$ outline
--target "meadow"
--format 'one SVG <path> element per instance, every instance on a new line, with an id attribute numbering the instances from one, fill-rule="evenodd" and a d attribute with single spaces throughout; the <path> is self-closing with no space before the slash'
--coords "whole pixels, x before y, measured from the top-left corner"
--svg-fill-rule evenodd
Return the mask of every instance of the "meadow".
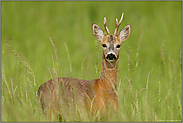
<path id="1" fill-rule="evenodd" d="M 101 70 L 102 50 L 101 44 L 95 38 L 92 33 L 92 24 L 95 23 L 104 29 L 103 22 L 104 17 L 107 17 L 107 25 L 112 33 L 115 28 L 115 18 L 120 19 L 122 13 L 124 13 L 124 18 L 119 29 L 120 30 L 128 24 L 130 24 L 132 29 L 130 36 L 121 46 L 118 70 L 118 84 L 117 89 L 119 100 L 118 110 L 114 113 L 109 113 L 109 121 L 128 121 L 132 122 L 136 121 L 171 122 L 182 122 L 182 1 L 172 2 L 173 1 L 164 2 L 109 2 L 18 2 L 1 1 L 1 122 L 18 122 L 49 121 L 49 118 L 43 115 L 41 107 L 36 95 L 39 86 L 50 79 L 54 76 L 78 78 L 87 80 L 99 78 Z M 94 121 L 91 117 L 85 116 L 82 114 L 68 115 L 66 121 Z"/>

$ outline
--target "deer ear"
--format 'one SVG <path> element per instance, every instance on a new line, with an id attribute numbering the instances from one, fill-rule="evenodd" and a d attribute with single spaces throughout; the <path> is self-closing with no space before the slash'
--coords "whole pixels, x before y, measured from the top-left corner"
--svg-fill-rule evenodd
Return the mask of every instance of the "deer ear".
<path id="1" fill-rule="evenodd" d="M 119 39 L 120 37 L 121 42 L 125 41 L 130 35 L 131 29 L 131 25 L 128 25 L 122 29 L 118 35 Z"/>
<path id="2" fill-rule="evenodd" d="M 93 35 L 96 37 L 94 38 L 96 38 L 101 42 L 103 38 L 105 35 L 103 31 L 98 25 L 94 24 L 92 24 Z"/>

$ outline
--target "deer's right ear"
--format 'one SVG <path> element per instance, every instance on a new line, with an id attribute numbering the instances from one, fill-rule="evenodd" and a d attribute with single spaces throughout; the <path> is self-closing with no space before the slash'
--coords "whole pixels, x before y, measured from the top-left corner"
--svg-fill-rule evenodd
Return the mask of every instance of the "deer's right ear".
<path id="1" fill-rule="evenodd" d="M 92 25 L 93 35 L 101 42 L 103 38 L 105 35 L 102 29 L 97 25 L 93 23 Z"/>

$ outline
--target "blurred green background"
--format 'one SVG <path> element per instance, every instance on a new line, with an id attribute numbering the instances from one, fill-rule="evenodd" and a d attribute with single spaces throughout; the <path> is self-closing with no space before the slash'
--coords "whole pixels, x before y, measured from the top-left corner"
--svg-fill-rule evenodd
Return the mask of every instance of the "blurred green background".
<path id="1" fill-rule="evenodd" d="M 104 29 L 103 22 L 103 18 L 107 16 L 107 24 L 111 33 L 113 33 L 115 26 L 115 18 L 120 19 L 122 13 L 124 13 L 124 18 L 120 28 L 121 29 L 130 23 L 132 29 L 130 37 L 123 43 L 120 53 L 120 59 L 118 71 L 118 83 L 119 105 L 124 117 L 119 114 L 118 121 L 147 121 L 170 120 L 182 120 L 182 30 L 182 1 L 174 2 L 170 1 L 166 2 L 111 2 L 13 2 L 3 1 L 1 4 L 1 67 L 3 71 L 1 70 L 2 75 L 1 80 L 1 121 L 43 121 L 37 116 L 32 115 L 30 110 L 37 109 L 38 105 L 35 94 L 40 85 L 52 78 L 51 77 L 49 70 L 53 68 L 53 60 L 56 65 L 56 59 L 53 46 L 50 41 L 49 37 L 53 36 L 56 47 L 58 51 L 58 55 L 60 64 L 60 71 L 57 75 L 90 80 L 100 77 L 100 70 L 102 49 L 99 42 L 92 34 L 92 23 L 95 23 Z M 25 59 L 27 64 L 29 64 L 34 74 L 34 78 L 30 72 L 6 44 L 6 40 L 18 54 Z M 143 100 L 147 99 L 147 106 L 145 111 Z M 11 93 L 17 98 L 13 103 Z M 147 87 L 148 84 L 148 90 L 139 91 L 143 88 Z M 131 89 L 128 80 L 130 80 L 132 88 Z M 27 100 L 26 92 L 30 96 Z M 69 61 L 72 69 L 70 72 Z M 136 103 L 137 97 L 138 94 L 138 104 Z M 31 81 L 27 81 L 26 76 Z M 22 108 L 20 104 L 25 104 Z M 28 110 L 30 104 L 32 108 Z M 70 61 L 67 59 L 69 54 Z M 7 39 L 11 37 L 12 41 Z M 17 90 L 12 92 L 13 88 Z M 23 110 L 17 112 L 20 108 Z M 68 49 L 67 53 L 66 45 Z"/>

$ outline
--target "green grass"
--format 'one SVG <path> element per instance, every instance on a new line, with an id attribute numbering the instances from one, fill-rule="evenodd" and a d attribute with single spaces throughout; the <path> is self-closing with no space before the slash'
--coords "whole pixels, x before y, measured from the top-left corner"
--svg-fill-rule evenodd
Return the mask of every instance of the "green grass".
<path id="1" fill-rule="evenodd" d="M 182 29 L 182 2 L 114 2 L 7 2 L 5 1 L 1 3 L 1 97 L 1 121 L 12 121 L 16 122 L 25 121 L 49 121 L 49 118 L 44 116 L 36 96 L 36 92 L 41 84 L 51 79 L 55 68 L 59 76 L 63 76 L 90 80 L 100 77 L 101 58 L 102 50 L 99 42 L 94 37 L 92 33 L 92 23 L 95 23 L 104 29 L 103 22 L 103 18 L 107 16 L 107 22 L 110 32 L 113 32 L 115 27 L 115 18 L 119 18 L 124 11 L 124 19 L 119 29 L 121 29 L 128 24 L 131 24 L 132 29 L 130 37 L 122 45 L 120 53 L 120 60 L 118 70 L 118 84 L 117 88 L 119 100 L 118 109 L 116 113 L 112 113 L 109 117 L 109 121 L 182 121 Z M 67 117 L 66 121 L 73 121 L 78 118 L 81 121 L 89 121 L 93 118 L 85 117 L 82 113 L 77 115 L 73 118 L 72 114 Z M 53 47 L 49 37 L 54 37 L 55 47 Z M 56 64 L 58 56 L 60 66 Z M 56 57 L 55 52 L 56 47 L 58 52 Z"/>

